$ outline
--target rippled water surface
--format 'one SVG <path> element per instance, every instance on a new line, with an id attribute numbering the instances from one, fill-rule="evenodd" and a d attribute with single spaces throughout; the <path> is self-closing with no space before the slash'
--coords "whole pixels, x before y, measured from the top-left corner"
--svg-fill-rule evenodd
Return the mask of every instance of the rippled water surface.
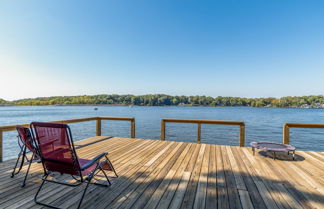
<path id="1" fill-rule="evenodd" d="M 39 106 L 35 107 L 0 107 L 0 126 L 27 123 L 34 121 L 48 121 L 78 118 L 96 116 L 112 116 L 135 117 L 136 121 L 136 138 L 159 139 L 160 135 L 160 123 L 162 118 L 208 119 L 213 120 L 235 120 L 244 121 L 246 125 L 246 147 L 252 141 L 267 141 L 282 142 L 282 127 L 284 123 L 289 122 L 318 123 L 324 123 L 324 109 L 297 109 L 275 108 L 228 107 L 149 107 L 107 106 L 97 106 L 98 110 L 94 110 L 95 106 Z M 211 125 L 202 125 L 202 143 L 233 145 L 239 145 L 239 126 Z M 291 143 L 299 149 L 304 150 L 324 151 L 324 129 L 291 129 Z M 197 138 L 197 125 L 193 124 L 167 124 L 166 133 L 166 139 L 170 140 L 190 142 L 196 142 Z M 102 128 L 102 135 L 128 137 L 130 136 L 130 126 L 129 122 L 110 121 L 103 121 Z M 96 135 L 95 134 L 95 121 L 81 123 L 71 124 L 72 133 L 75 141 Z M 18 151 L 16 133 L 14 132 L 5 132 L 3 146 L 5 160 L 16 156 Z"/>

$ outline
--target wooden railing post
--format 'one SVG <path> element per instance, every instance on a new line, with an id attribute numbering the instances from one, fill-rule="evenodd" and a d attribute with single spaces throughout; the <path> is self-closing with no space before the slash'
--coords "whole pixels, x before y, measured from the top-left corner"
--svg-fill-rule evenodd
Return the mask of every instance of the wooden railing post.
<path id="1" fill-rule="evenodd" d="M 245 145 L 245 125 L 243 124 L 241 125 L 240 126 L 240 147 L 244 147 Z"/>
<path id="2" fill-rule="evenodd" d="M 0 130 L 0 162 L 3 162 L 3 132 L 4 131 Z"/>
<path id="3" fill-rule="evenodd" d="M 283 126 L 283 144 L 290 144 L 290 128 L 324 128 L 324 124 L 318 123 L 285 123 Z"/>
<path id="4" fill-rule="evenodd" d="M 289 128 L 287 124 L 284 124 L 283 129 L 283 144 L 289 144 L 290 142 L 290 132 Z"/>
<path id="5" fill-rule="evenodd" d="M 131 138 L 135 138 L 135 119 L 134 119 L 132 120 L 131 121 Z"/>
<path id="6" fill-rule="evenodd" d="M 165 122 L 162 118 L 161 123 L 161 135 L 160 140 L 165 140 Z"/>
<path id="7" fill-rule="evenodd" d="M 96 136 L 101 136 L 101 129 L 102 131 L 101 124 L 101 120 L 102 119 L 98 118 L 96 120 Z"/>
<path id="8" fill-rule="evenodd" d="M 198 130 L 196 131 L 198 131 L 197 136 L 197 141 L 199 145 L 201 142 L 201 123 L 196 124 L 199 126 L 197 126 Z"/>

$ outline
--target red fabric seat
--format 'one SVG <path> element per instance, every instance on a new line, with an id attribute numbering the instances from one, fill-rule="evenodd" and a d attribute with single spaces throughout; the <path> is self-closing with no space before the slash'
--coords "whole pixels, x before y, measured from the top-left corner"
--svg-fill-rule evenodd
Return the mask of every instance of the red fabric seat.
<path id="1" fill-rule="evenodd" d="M 85 176 L 89 175 L 92 171 L 93 172 L 96 167 L 96 164 L 91 165 L 89 168 L 88 168 L 82 171 L 81 172 L 82 175 Z M 90 162 L 91 162 L 91 160 L 83 159 L 79 158 L 78 160 L 81 167 Z"/>

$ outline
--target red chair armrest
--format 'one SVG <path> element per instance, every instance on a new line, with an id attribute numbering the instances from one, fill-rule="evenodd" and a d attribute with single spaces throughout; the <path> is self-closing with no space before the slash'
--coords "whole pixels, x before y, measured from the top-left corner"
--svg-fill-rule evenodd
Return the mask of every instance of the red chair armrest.
<path id="1" fill-rule="evenodd" d="M 99 160 L 107 155 L 109 154 L 107 153 L 102 153 L 100 154 L 95 157 L 89 162 L 82 166 L 81 169 L 82 171 L 90 167 L 94 164 L 98 162 L 99 161 L 101 161 Z"/>

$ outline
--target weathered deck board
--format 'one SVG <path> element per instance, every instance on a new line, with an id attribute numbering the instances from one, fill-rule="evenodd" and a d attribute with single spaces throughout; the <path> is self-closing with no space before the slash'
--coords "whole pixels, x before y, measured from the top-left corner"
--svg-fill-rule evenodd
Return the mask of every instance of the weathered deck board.
<path id="1" fill-rule="evenodd" d="M 226 146 L 150 140 L 124 138 L 94 137 L 76 143 L 78 155 L 83 158 L 91 158 L 102 152 L 109 152 L 109 156 L 119 175 L 118 179 L 112 179 L 112 186 L 108 188 L 91 185 L 88 190 L 87 195 L 82 204 L 82 208 L 117 208 L 121 209 L 140 208 L 150 209 L 155 208 L 161 209 L 168 208 L 244 208 L 324 208 L 324 153 L 297 151 L 297 161 L 292 161 L 290 157 L 285 155 L 278 155 L 281 159 L 274 160 L 269 157 L 265 157 L 263 151 L 253 156 L 251 149 L 231 146 Z M 34 203 L 33 198 L 41 182 L 42 169 L 41 164 L 33 163 L 26 187 L 20 188 L 27 165 L 25 165 L 21 173 L 13 178 L 9 178 L 15 159 L 0 163 L 0 208 L 44 208 Z M 47 183 L 40 197 L 42 201 L 66 208 L 75 208 L 83 190 L 84 186 L 73 188 L 55 184 Z M 68 175 L 59 178 L 68 180 Z"/>

